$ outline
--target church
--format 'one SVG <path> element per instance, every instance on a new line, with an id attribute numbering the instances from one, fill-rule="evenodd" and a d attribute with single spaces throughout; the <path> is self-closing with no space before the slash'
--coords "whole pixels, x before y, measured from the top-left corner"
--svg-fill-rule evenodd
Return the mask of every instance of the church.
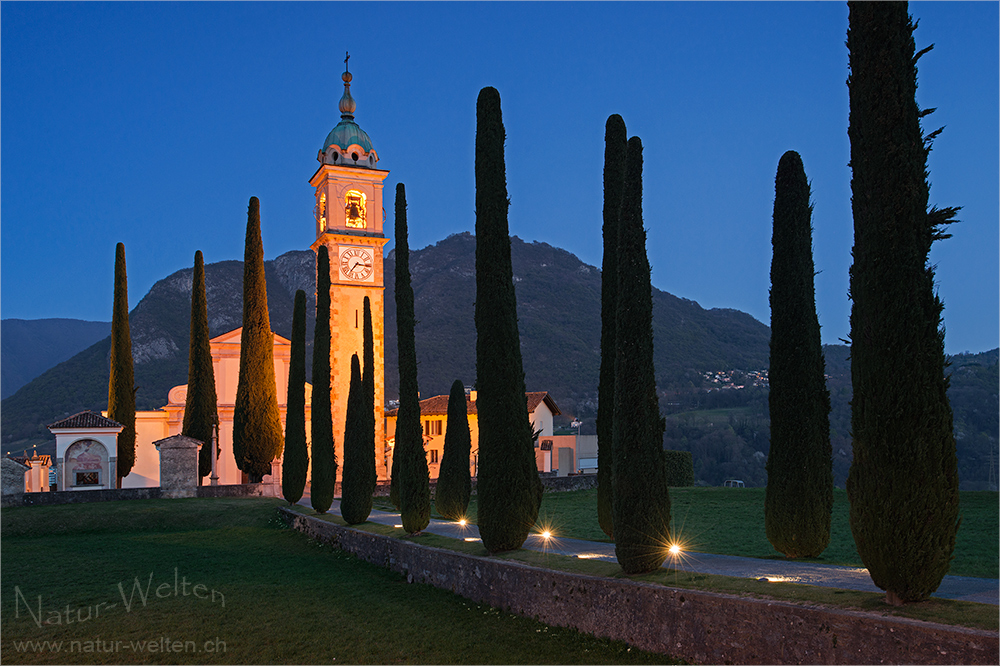
<path id="1" fill-rule="evenodd" d="M 330 255 L 331 399 L 337 460 L 343 461 L 344 427 L 350 380 L 350 362 L 352 354 L 362 355 L 363 338 L 362 319 L 364 298 L 370 298 L 374 344 L 375 423 L 384 425 L 384 290 L 383 247 L 389 240 L 384 233 L 383 182 L 390 172 L 377 168 L 379 158 L 367 133 L 355 121 L 356 102 L 351 94 L 352 73 L 345 71 L 342 76 L 344 91 L 339 103 L 340 121 L 328 134 L 317 155 L 318 167 L 309 180 L 315 195 L 314 218 L 316 240 L 310 245 L 313 252 L 325 244 Z M 238 379 L 241 328 L 211 339 L 210 343 L 218 402 L 219 430 L 218 483 L 224 485 L 246 483 L 246 476 L 236 466 L 232 448 L 233 417 Z M 122 480 L 122 487 L 146 487 L 159 485 L 159 456 L 154 443 L 181 432 L 187 385 L 175 387 L 169 392 L 167 405 L 156 411 L 137 412 L 136 461 L 129 475 Z M 274 334 L 274 366 L 280 417 L 284 425 L 290 356 L 290 341 Z M 388 479 L 391 460 L 388 453 L 376 456 L 379 479 Z M 375 434 L 375 452 L 385 452 L 384 427 L 378 427 Z M 280 483 L 280 459 L 273 462 L 271 478 L 265 476 L 264 482 Z M 308 434 L 311 415 L 311 386 L 306 385 L 306 418 Z"/>
<path id="2" fill-rule="evenodd" d="M 376 469 L 380 482 L 390 479 L 396 413 L 386 413 L 384 402 L 384 293 L 383 246 L 389 241 L 384 231 L 383 183 L 390 172 L 377 168 L 379 157 L 368 134 L 355 122 L 356 103 L 351 94 L 352 75 L 346 70 L 342 76 L 344 91 L 339 103 L 340 121 L 327 135 L 317 156 L 319 166 L 308 181 L 314 191 L 315 240 L 310 247 L 314 252 L 326 245 L 330 255 L 331 399 L 336 459 L 342 462 L 345 423 L 352 354 L 363 355 L 363 299 L 370 298 L 374 344 L 374 401 Z M 57 438 L 58 490 L 113 489 L 116 476 L 116 437 L 122 426 L 97 414 L 82 413 L 48 427 Z M 247 476 L 237 468 L 233 452 L 233 422 L 239 375 L 241 328 L 210 339 L 219 418 L 216 484 L 225 485 L 247 483 Z M 188 386 L 182 385 L 169 390 L 167 405 L 157 410 L 136 412 L 136 459 L 130 472 L 122 481 L 122 488 L 154 487 L 160 485 L 159 443 L 181 432 Z M 527 393 L 527 409 L 542 438 L 536 456 L 540 472 L 554 471 L 552 417 L 560 411 L 547 393 Z M 436 479 L 444 434 L 443 411 L 431 407 L 448 400 L 445 395 L 421 403 L 431 477 Z M 291 350 L 291 341 L 275 334 L 272 348 L 280 419 L 284 425 Z M 263 481 L 280 491 L 281 459 L 277 459 Z M 468 403 L 474 450 L 477 446 L 475 394 Z M 310 432 L 312 386 L 306 385 L 306 433 Z M 561 464 L 564 473 L 575 470 L 572 455 Z M 475 451 L 469 465 L 475 475 Z"/>

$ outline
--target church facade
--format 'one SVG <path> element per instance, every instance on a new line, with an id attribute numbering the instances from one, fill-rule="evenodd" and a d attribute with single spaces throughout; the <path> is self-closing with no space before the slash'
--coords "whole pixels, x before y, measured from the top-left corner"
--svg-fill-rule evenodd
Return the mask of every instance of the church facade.
<path id="1" fill-rule="evenodd" d="M 365 296 L 370 299 L 374 344 L 375 433 L 376 467 L 380 481 L 388 479 L 392 457 L 385 447 L 384 380 L 384 290 L 383 247 L 389 240 L 384 233 L 383 182 L 390 172 L 376 168 L 378 157 L 369 135 L 354 122 L 355 102 L 350 91 L 352 76 L 347 70 L 342 75 L 344 91 L 339 103 L 341 120 L 326 137 L 316 159 L 321 164 L 309 180 L 315 195 L 314 220 L 316 239 L 310 249 L 326 246 L 330 254 L 331 400 L 337 462 L 343 462 L 343 443 L 352 354 L 363 360 L 363 307 Z M 219 427 L 217 472 L 219 485 L 246 483 L 246 477 L 236 466 L 232 448 L 233 416 L 238 382 L 241 328 L 211 339 L 210 343 L 218 403 Z M 187 390 L 186 384 L 170 390 L 167 404 L 160 410 L 136 412 L 136 459 L 130 474 L 122 480 L 122 488 L 159 486 L 159 454 L 153 442 L 181 433 Z M 273 350 L 279 413 L 284 427 L 291 342 L 275 333 Z M 306 385 L 306 435 L 310 433 L 312 385 Z M 264 476 L 264 483 L 280 483 L 280 458 L 272 466 L 272 474 Z M 338 464 L 338 482 L 342 470 Z"/>

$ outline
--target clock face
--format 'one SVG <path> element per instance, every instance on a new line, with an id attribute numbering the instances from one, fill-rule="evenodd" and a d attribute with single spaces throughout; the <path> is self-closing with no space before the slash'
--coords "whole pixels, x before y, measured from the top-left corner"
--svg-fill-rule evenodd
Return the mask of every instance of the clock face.
<path id="1" fill-rule="evenodd" d="M 345 279 L 358 282 L 372 282 L 374 278 L 374 266 L 372 249 L 357 247 L 341 247 L 339 256 L 341 274 Z"/>

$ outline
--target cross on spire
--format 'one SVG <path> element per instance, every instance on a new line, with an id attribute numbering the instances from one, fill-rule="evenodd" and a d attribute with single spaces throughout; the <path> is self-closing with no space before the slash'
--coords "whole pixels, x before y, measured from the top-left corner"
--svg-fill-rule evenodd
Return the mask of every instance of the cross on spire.
<path id="1" fill-rule="evenodd" d="M 344 51 L 346 56 L 344 61 L 345 63 L 345 71 L 349 71 L 348 64 L 348 62 L 350 57 L 349 52 Z"/>

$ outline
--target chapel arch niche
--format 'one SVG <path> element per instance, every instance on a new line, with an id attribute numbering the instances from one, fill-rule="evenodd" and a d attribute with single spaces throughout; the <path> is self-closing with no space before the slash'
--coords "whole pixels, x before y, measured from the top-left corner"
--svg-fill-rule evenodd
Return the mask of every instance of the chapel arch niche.
<path id="1" fill-rule="evenodd" d="M 70 488 L 92 488 L 109 487 L 108 471 L 109 456 L 106 447 L 101 443 L 92 439 L 82 439 L 73 443 L 67 450 L 64 463 L 68 472 L 67 480 Z"/>

